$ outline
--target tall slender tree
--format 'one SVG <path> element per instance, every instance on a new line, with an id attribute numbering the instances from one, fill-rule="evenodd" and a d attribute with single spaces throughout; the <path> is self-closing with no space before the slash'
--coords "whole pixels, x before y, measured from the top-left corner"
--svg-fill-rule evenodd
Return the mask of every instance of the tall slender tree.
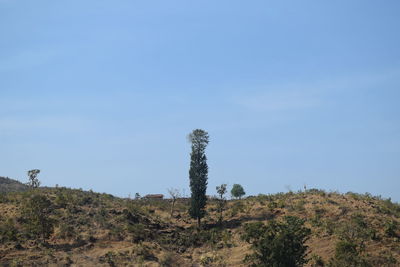
<path id="1" fill-rule="evenodd" d="M 188 136 L 188 138 L 191 144 L 191 157 L 189 174 L 191 194 L 191 204 L 189 209 L 189 213 L 192 218 L 197 220 L 198 225 L 200 228 L 201 220 L 205 214 L 205 207 L 207 199 L 206 194 L 208 175 L 208 170 L 207 159 L 205 153 L 205 149 L 209 142 L 209 136 L 207 132 L 201 129 L 197 129 L 192 131 Z"/>

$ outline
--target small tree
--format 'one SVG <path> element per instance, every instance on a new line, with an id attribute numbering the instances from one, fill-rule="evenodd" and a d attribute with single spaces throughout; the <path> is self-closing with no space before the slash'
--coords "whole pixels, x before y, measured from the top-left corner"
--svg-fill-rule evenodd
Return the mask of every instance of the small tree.
<path id="1" fill-rule="evenodd" d="M 225 208 L 226 204 L 226 198 L 223 196 L 226 194 L 227 190 L 227 184 L 221 184 L 221 185 L 216 187 L 217 192 L 219 196 L 217 204 L 217 211 L 219 214 L 219 222 L 221 225 L 223 218 L 223 212 Z"/>
<path id="2" fill-rule="evenodd" d="M 171 210 L 171 214 L 170 212 L 171 217 L 173 217 L 174 209 L 176 201 L 180 196 L 180 192 L 179 190 L 174 188 L 170 188 L 169 190 L 168 188 L 168 193 L 170 194 L 172 201 Z"/>
<path id="3" fill-rule="evenodd" d="M 355 242 L 351 240 L 339 240 L 336 244 L 334 257 L 330 259 L 328 267 L 333 267 L 349 266 L 360 267 L 369 267 L 371 266 L 363 256 L 362 254 L 363 248 L 361 247 Z"/>
<path id="4" fill-rule="evenodd" d="M 191 157 L 189 174 L 191 194 L 191 200 L 190 204 L 189 213 L 192 218 L 197 219 L 198 224 L 199 228 L 201 219 L 205 216 L 205 208 L 207 200 L 206 194 L 208 175 L 208 170 L 207 159 L 205 153 L 205 149 L 209 142 L 209 137 L 207 132 L 200 129 L 194 130 L 189 134 L 188 138 L 191 143 Z"/>
<path id="5" fill-rule="evenodd" d="M 38 169 L 32 169 L 27 172 L 29 179 L 27 185 L 32 188 L 36 188 L 40 186 L 40 182 L 37 178 L 37 176 L 40 172 L 40 170 Z"/>
<path id="6" fill-rule="evenodd" d="M 276 266 L 278 267 L 291 266 L 295 267 L 302 266 L 307 263 L 306 254 L 307 247 L 305 243 L 308 239 L 311 233 L 310 229 L 304 227 L 304 220 L 291 216 L 286 216 L 284 222 L 270 221 L 267 225 L 260 222 L 246 224 L 244 230 L 243 239 L 252 245 L 254 253 L 250 255 L 246 255 L 245 261 L 250 263 L 253 267 L 266 266 Z"/>
<path id="7" fill-rule="evenodd" d="M 35 239 L 41 237 L 44 242 L 53 233 L 54 225 L 54 221 L 49 216 L 52 210 L 52 206 L 50 200 L 46 196 L 39 194 L 33 194 L 30 198 L 25 201 L 22 210 L 21 214 L 25 225 L 25 229 L 29 236 Z"/>
<path id="8" fill-rule="evenodd" d="M 241 197 L 245 195 L 245 192 L 243 188 L 240 184 L 234 184 L 231 190 L 231 194 L 233 197 L 241 199 Z"/>

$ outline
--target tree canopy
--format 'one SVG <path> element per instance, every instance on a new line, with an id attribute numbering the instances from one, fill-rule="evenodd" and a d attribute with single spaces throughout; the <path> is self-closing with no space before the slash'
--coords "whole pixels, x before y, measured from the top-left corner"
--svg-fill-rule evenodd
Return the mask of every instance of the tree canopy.
<path id="1" fill-rule="evenodd" d="M 231 194 L 233 197 L 241 199 L 241 197 L 245 195 L 245 192 L 243 188 L 240 184 L 234 184 L 231 190 Z"/>
<path id="2" fill-rule="evenodd" d="M 191 194 L 191 204 L 189 209 L 189 213 L 192 218 L 197 219 L 199 227 L 200 225 L 200 220 L 204 217 L 205 213 L 205 207 L 207 199 L 206 196 L 206 192 L 208 180 L 208 171 L 207 158 L 205 154 L 205 149 L 209 142 L 209 137 L 207 132 L 201 129 L 197 129 L 192 131 L 188 136 L 188 138 L 191 143 L 191 152 L 190 157 L 191 157 L 189 174 Z"/>

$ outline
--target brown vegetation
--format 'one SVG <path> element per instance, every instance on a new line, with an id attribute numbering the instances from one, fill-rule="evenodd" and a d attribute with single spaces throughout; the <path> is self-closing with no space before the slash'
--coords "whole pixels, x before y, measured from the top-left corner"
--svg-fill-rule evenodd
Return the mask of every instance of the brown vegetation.
<path id="1" fill-rule="evenodd" d="M 188 213 L 189 199 L 176 199 L 174 216 L 171 217 L 171 199 L 141 199 L 135 200 L 118 198 L 111 195 L 64 188 L 45 188 L 32 191 L 13 193 L 4 193 L 0 195 L 0 266 L 67 266 L 71 265 L 78 266 L 247 266 L 243 261 L 245 256 L 251 252 L 249 244 L 242 240 L 244 225 L 251 222 L 267 222 L 274 219 L 280 221 L 287 215 L 295 216 L 305 220 L 305 226 L 311 229 L 311 236 L 307 243 L 307 266 L 345 266 L 346 262 L 366 263 L 358 266 L 398 266 L 400 259 L 400 206 L 396 203 L 366 194 L 361 195 L 353 193 L 342 194 L 312 189 L 305 192 L 263 195 L 228 201 L 225 209 L 223 222 L 219 223 L 218 200 L 209 200 L 206 208 L 207 214 L 204 218 L 202 229 L 198 230 Z M 32 233 L 35 228 L 26 217 L 27 201 L 32 198 L 32 194 L 44 196 L 42 203 L 49 203 L 46 212 L 55 229 L 49 233 L 41 233 L 36 237 Z M 347 254 L 348 249 L 354 250 L 354 254 Z"/>

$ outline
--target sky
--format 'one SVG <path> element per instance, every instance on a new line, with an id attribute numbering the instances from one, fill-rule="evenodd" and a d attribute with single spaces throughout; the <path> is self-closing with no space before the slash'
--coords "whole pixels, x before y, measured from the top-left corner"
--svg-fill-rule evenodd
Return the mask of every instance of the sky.
<path id="1" fill-rule="evenodd" d="M 221 0 L 185 1 L 128 0 L 48 1 L 0 0 L 0 175 L 27 182 L 27 170 L 40 168 L 39 178 L 44 186 L 57 185 L 109 193 L 123 197 L 136 194 L 162 193 L 167 195 L 167 188 L 179 188 L 184 195 L 190 195 L 188 174 L 190 158 L 190 145 L 186 136 L 196 128 L 207 130 L 211 139 L 206 151 L 209 166 L 208 195 L 216 194 L 215 187 L 222 183 L 242 185 L 248 195 L 264 194 L 299 190 L 303 187 L 374 194 L 400 202 L 400 4 L 399 0 L 277 1 L 256 0 L 252 1 Z"/>

